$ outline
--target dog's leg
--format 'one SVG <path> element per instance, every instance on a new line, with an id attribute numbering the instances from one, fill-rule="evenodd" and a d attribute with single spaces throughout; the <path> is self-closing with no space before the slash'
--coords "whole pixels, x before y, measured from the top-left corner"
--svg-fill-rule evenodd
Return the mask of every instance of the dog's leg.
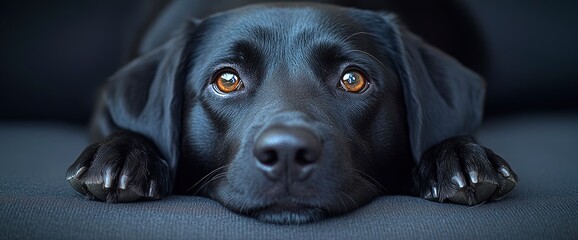
<path id="1" fill-rule="evenodd" d="M 118 131 L 102 140 L 87 147 L 67 171 L 66 178 L 75 190 L 91 199 L 96 198 L 108 202 L 129 202 L 141 199 L 158 199 L 166 195 L 171 190 L 169 168 L 166 161 L 161 158 L 153 144 L 143 136 L 129 131 Z"/>
<path id="2" fill-rule="evenodd" d="M 517 182 L 517 177 L 506 161 L 489 149 L 479 145 L 470 137 L 454 137 L 428 149 L 422 156 L 415 173 L 415 182 L 418 195 L 427 199 L 441 202 L 448 201 L 461 204 L 474 205 L 489 201 L 498 200 L 513 189 Z"/>

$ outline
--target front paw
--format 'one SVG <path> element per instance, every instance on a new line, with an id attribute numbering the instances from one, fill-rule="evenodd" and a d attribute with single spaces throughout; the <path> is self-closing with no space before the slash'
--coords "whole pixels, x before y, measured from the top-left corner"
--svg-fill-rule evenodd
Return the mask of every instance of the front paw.
<path id="1" fill-rule="evenodd" d="M 508 164 L 499 156 L 489 149 L 477 144 L 470 137 L 456 137 L 445 141 L 431 148 L 424 153 L 417 168 L 416 177 L 416 188 L 420 196 L 427 199 L 441 202 L 448 201 L 461 204 L 470 205 L 474 205 L 482 203 L 486 201 L 494 201 L 500 199 L 514 188 L 517 182 L 517 177 Z"/>
<path id="2" fill-rule="evenodd" d="M 91 199 L 95 198 L 107 202 L 129 202 L 141 199 L 159 199 L 168 193 L 170 189 L 169 167 L 166 161 L 161 158 L 152 144 L 145 138 L 137 134 L 124 131 L 111 135 L 102 141 L 93 144 L 87 147 L 69 168 L 66 175 L 66 179 L 75 190 Z"/>

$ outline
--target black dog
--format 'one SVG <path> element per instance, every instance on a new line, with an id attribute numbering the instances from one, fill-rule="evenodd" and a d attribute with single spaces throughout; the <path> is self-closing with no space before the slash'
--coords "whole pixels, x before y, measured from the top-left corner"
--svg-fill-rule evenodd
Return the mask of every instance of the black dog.
<path id="1" fill-rule="evenodd" d="M 481 122 L 485 86 L 481 78 L 450 57 L 428 45 L 399 25 L 393 16 L 382 13 L 323 5 L 282 4 L 252 6 L 214 15 L 201 22 L 194 23 L 162 46 L 133 61 L 113 76 L 105 87 L 93 124 L 95 143 L 87 147 L 67 172 L 67 179 L 77 191 L 89 197 L 111 202 L 125 202 L 143 199 L 158 199 L 172 192 L 204 195 L 218 201 L 231 210 L 270 222 L 283 223 L 306 222 L 350 211 L 383 194 L 414 194 L 432 200 L 472 205 L 501 198 L 515 187 L 516 176 L 505 161 L 490 150 L 475 143 L 469 135 Z"/>

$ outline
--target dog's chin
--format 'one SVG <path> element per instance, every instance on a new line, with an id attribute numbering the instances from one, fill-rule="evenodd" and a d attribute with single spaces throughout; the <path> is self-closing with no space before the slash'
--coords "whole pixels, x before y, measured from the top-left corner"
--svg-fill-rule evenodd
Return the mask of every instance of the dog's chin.
<path id="1" fill-rule="evenodd" d="M 326 211 L 319 208 L 309 206 L 296 203 L 275 203 L 270 205 L 251 211 L 250 215 L 261 221 L 277 224 L 299 224 L 317 221 L 326 217 L 327 214 Z"/>

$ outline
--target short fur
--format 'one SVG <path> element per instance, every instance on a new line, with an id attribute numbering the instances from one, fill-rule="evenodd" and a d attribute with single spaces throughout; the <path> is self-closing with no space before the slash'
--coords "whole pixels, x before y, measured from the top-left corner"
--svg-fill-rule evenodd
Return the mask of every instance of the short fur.
<path id="1" fill-rule="evenodd" d="M 277 4 L 251 6 L 217 14 L 198 22 L 190 23 L 186 29 L 161 46 L 136 59 L 112 76 L 105 86 L 93 123 L 94 143 L 85 150 L 67 172 L 67 179 L 76 190 L 90 198 L 111 202 L 126 202 L 144 199 L 159 199 L 171 193 L 208 196 L 236 212 L 274 223 L 303 223 L 351 211 L 384 194 L 412 194 L 436 201 L 473 205 L 500 198 L 513 189 L 518 179 L 504 160 L 490 150 L 477 144 L 470 135 L 481 123 L 485 85 L 482 79 L 452 58 L 424 42 L 400 25 L 392 14 L 317 4 Z M 214 79 L 224 69 L 234 70 L 242 80 L 244 87 L 227 95 L 215 90 Z M 352 69 L 362 72 L 368 78 L 369 86 L 360 93 L 345 92 L 339 84 L 342 74 Z"/>

